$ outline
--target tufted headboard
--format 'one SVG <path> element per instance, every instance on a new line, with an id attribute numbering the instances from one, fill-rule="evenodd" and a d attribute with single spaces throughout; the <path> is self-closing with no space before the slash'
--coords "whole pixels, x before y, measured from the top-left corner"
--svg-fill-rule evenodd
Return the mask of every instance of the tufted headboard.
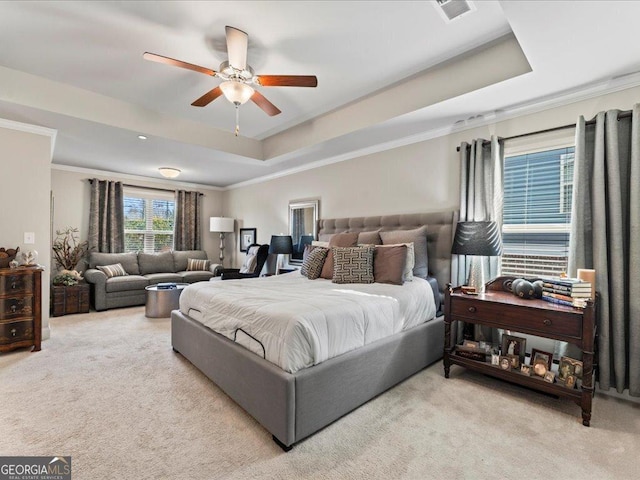
<path id="1" fill-rule="evenodd" d="M 329 219 L 319 219 L 318 224 L 318 235 L 351 232 L 407 230 L 418 228 L 427 225 L 427 242 L 429 275 L 436 278 L 442 296 L 447 285 L 451 280 L 451 249 L 458 219 L 458 210 L 452 210 L 442 211 L 417 214 L 409 214 Z"/>

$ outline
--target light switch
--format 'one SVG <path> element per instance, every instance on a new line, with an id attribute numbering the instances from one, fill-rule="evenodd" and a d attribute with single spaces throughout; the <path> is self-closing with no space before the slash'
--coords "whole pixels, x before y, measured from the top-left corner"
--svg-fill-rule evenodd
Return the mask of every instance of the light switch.
<path id="1" fill-rule="evenodd" d="M 24 235 L 24 244 L 35 244 L 35 233 L 33 232 L 25 232 Z"/>

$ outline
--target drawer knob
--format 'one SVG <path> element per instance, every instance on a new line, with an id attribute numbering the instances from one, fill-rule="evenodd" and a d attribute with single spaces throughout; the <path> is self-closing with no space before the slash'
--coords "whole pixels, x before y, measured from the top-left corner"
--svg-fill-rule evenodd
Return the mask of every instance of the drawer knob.
<path id="1" fill-rule="evenodd" d="M 15 313 L 17 309 L 16 305 L 15 304 L 10 306 L 12 307 L 10 308 L 12 313 Z"/>
<path id="2" fill-rule="evenodd" d="M 468 306 L 468 311 L 471 313 L 475 313 L 476 311 L 476 307 L 474 306 L 470 306 L 469 308 Z"/>
<path id="3" fill-rule="evenodd" d="M 547 319 L 545 319 L 544 318 L 543 323 L 546 326 L 550 326 L 552 324 L 551 320 Z"/>
<path id="4" fill-rule="evenodd" d="M 16 334 L 17 330 L 14 328 L 10 330 L 11 335 L 14 337 L 16 336 Z"/>
<path id="5" fill-rule="evenodd" d="M 14 280 L 14 282 L 12 282 L 11 287 L 11 289 L 15 289 L 17 288 L 17 284 Z"/>

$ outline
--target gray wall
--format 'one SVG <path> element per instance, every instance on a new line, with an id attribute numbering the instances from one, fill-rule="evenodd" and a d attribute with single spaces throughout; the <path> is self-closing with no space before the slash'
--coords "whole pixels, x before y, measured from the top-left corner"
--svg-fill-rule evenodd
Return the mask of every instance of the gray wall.
<path id="1" fill-rule="evenodd" d="M 0 247 L 11 248 L 19 246 L 21 251 L 34 250 L 38 252 L 38 263 L 45 267 L 42 279 L 42 312 L 43 338 L 49 338 L 49 288 L 50 256 L 50 195 L 51 185 L 50 170 L 52 138 L 43 128 L 41 133 L 36 133 L 40 129 L 25 126 L 27 131 L 22 130 L 22 125 L 4 121 L 0 126 L 0 156 L 2 185 L 0 189 Z M 24 232 L 33 232 L 35 236 L 35 244 L 24 245 Z"/>

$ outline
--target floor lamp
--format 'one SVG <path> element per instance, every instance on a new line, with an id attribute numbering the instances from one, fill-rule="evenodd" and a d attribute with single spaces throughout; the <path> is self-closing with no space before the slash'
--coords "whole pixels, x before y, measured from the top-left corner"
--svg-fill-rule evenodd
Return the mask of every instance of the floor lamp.
<path id="1" fill-rule="evenodd" d="M 220 250 L 219 257 L 220 263 L 224 268 L 224 243 L 225 233 L 230 233 L 234 232 L 234 219 L 225 217 L 210 217 L 210 232 L 218 232 L 220 235 L 220 244 L 219 248 Z"/>
<path id="2" fill-rule="evenodd" d="M 466 255 L 471 256 L 468 280 L 468 285 L 475 288 L 477 293 L 484 293 L 486 281 L 484 267 L 484 257 L 491 256 L 499 256 L 502 252 L 502 246 L 501 233 L 496 222 L 486 221 L 478 222 L 471 221 L 467 222 L 458 222 L 456 230 L 451 254 Z"/>
<path id="3" fill-rule="evenodd" d="M 293 253 L 293 248 L 292 237 L 289 235 L 272 235 L 271 238 L 269 250 L 269 254 L 277 254 L 276 275 L 278 275 L 281 267 L 281 256 L 284 255 Z"/>

